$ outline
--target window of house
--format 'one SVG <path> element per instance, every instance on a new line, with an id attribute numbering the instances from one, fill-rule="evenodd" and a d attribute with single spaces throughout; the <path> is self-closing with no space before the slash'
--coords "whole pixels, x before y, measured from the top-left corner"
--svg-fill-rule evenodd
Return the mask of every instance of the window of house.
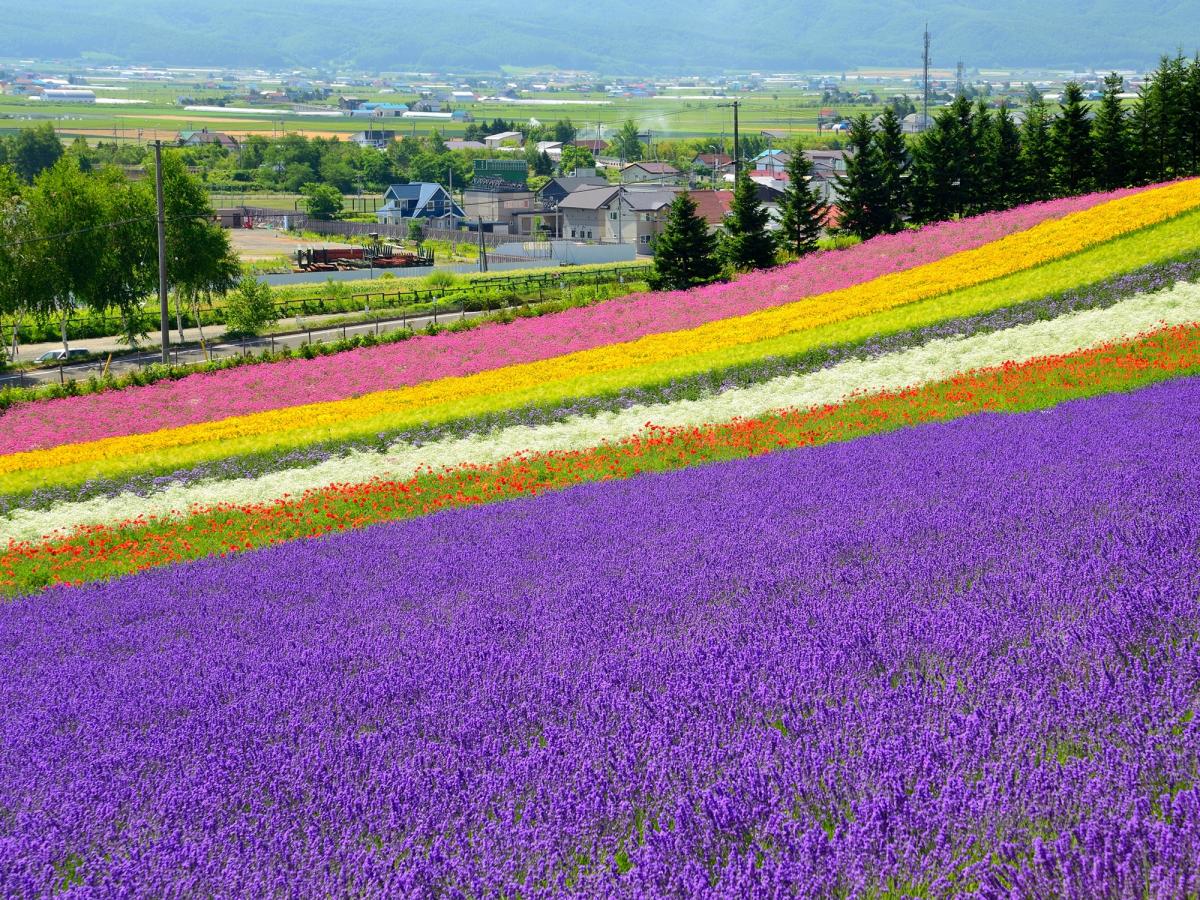
<path id="1" fill-rule="evenodd" d="M 615 221 L 618 217 L 618 213 L 615 211 L 610 211 L 609 216 L 610 220 L 614 220 Z"/>
<path id="2" fill-rule="evenodd" d="M 650 235 L 646 234 L 640 236 L 640 242 L 643 244 L 648 244 L 650 239 Z"/>

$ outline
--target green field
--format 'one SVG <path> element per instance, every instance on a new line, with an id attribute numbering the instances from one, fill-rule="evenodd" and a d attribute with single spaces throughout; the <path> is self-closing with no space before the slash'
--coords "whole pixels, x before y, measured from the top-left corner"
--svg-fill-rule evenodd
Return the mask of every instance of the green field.
<path id="1" fill-rule="evenodd" d="M 145 103 L 107 104 L 47 103 L 20 96 L 0 95 L 0 131 L 9 131 L 50 120 L 65 138 L 81 135 L 90 140 L 146 141 L 158 138 L 173 139 L 178 131 L 205 128 L 237 135 L 258 134 L 269 137 L 287 133 L 348 136 L 370 125 L 416 136 L 438 131 L 445 137 L 461 136 L 467 124 L 440 120 L 374 119 L 304 115 L 291 111 L 284 114 L 190 111 L 176 101 L 181 95 L 211 100 L 224 92 L 184 80 L 170 83 L 129 81 L 114 85 L 126 90 L 111 90 L 111 83 L 99 80 L 85 84 L 100 97 Z M 479 124 L 499 118 L 524 122 L 533 117 L 545 123 L 569 117 L 579 129 L 581 138 L 593 137 L 598 124 L 607 135 L 627 119 L 633 119 L 656 140 L 665 139 L 732 136 L 732 114 L 727 99 L 677 99 L 671 95 L 648 98 L 609 98 L 603 94 L 563 93 L 525 97 L 519 102 L 461 103 L 453 107 L 468 111 Z M 817 137 L 817 115 L 822 105 L 820 92 L 783 90 L 750 94 L 742 98 L 741 127 L 744 134 L 767 129 Z M 367 100 L 405 102 L 412 97 L 356 87 L 343 92 Z M 885 97 L 900 91 L 901 82 L 888 84 L 855 82 L 854 89 L 875 91 Z M 843 104 L 838 110 L 845 114 L 878 111 L 879 107 Z M 308 104 L 315 111 L 336 111 L 336 92 L 328 102 Z M 672 92 L 683 97 L 708 95 L 709 88 Z M 266 104 L 280 110 L 291 104 Z"/>

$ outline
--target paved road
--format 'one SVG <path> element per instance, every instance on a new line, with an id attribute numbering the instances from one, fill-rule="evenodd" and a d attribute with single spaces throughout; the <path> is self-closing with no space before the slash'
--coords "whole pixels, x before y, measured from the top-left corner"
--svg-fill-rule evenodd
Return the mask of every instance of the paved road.
<path id="1" fill-rule="evenodd" d="M 395 318 L 333 327 L 323 324 L 333 317 L 307 317 L 302 320 L 308 328 L 283 334 L 237 342 L 208 343 L 209 354 L 213 359 L 259 352 L 263 349 L 295 348 L 307 343 L 322 343 L 371 332 L 381 334 L 407 327 L 422 328 L 433 322 L 448 323 L 463 318 L 475 318 L 486 313 L 468 311 Z M 0 377 L 0 386 L 30 386 L 73 379 L 84 380 L 103 371 L 104 362 L 103 358 L 88 362 Z M 138 353 L 112 358 L 108 373 L 120 375 L 161 361 L 161 351 L 155 346 Z M 204 352 L 198 347 L 199 333 L 197 329 L 185 329 L 184 333 L 189 343 L 181 346 L 172 344 L 171 357 L 176 364 L 198 363 L 205 360 Z M 122 350 L 113 337 L 70 342 L 72 348 L 85 347 L 95 353 L 105 355 Z M 47 344 L 22 348 L 18 359 L 32 359 L 47 349 L 58 349 L 62 344 Z M 179 333 L 172 331 L 172 337 L 177 338 Z"/>

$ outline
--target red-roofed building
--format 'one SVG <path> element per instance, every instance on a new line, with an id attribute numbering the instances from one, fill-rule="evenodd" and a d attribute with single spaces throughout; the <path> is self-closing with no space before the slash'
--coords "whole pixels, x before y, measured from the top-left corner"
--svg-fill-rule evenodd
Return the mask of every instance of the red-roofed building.
<path id="1" fill-rule="evenodd" d="M 730 211 L 733 197 L 733 191 L 727 190 L 694 190 L 687 192 L 689 196 L 697 206 L 697 214 L 706 221 L 711 231 L 723 227 L 724 220 Z"/>

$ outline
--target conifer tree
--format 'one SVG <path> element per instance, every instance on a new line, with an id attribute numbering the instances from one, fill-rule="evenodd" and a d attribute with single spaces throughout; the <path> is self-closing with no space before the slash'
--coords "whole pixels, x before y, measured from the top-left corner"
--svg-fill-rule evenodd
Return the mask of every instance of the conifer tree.
<path id="1" fill-rule="evenodd" d="M 887 209 L 882 174 L 882 165 L 872 128 L 865 113 L 852 121 L 848 139 L 845 174 L 837 176 L 840 216 L 839 228 L 864 239 L 872 237 L 885 231 L 891 219 L 891 212 Z"/>
<path id="2" fill-rule="evenodd" d="M 1020 132 L 1007 106 L 1003 105 L 991 119 L 986 139 L 985 164 L 986 168 L 984 175 L 990 186 L 991 209 L 1008 209 L 1020 203 L 1022 198 Z"/>
<path id="3" fill-rule="evenodd" d="M 716 281 L 721 274 L 721 265 L 716 253 L 717 243 L 706 222 L 698 215 L 695 202 L 686 193 L 680 192 L 669 209 L 667 221 L 655 242 L 654 270 L 650 278 L 651 287 L 655 290 L 682 290 Z"/>
<path id="4" fill-rule="evenodd" d="M 1044 99 L 1034 89 L 1037 99 L 1032 98 L 1026 109 L 1026 117 L 1021 130 L 1021 178 L 1023 186 L 1023 201 L 1028 202 L 1050 199 L 1054 194 L 1051 176 L 1054 159 L 1050 131 L 1052 118 Z"/>
<path id="5" fill-rule="evenodd" d="M 913 220 L 924 223 L 945 220 L 963 212 L 961 172 L 963 168 L 964 140 L 958 109 L 944 108 L 934 115 L 930 128 L 923 133 L 913 149 L 911 192 Z"/>
<path id="6" fill-rule="evenodd" d="M 1124 79 L 1114 71 L 1105 78 L 1105 88 L 1094 123 L 1095 180 L 1098 187 L 1103 190 L 1113 190 L 1132 183 L 1129 161 L 1127 118 L 1119 96 L 1124 86 Z"/>
<path id="7" fill-rule="evenodd" d="M 1186 67 L 1182 89 L 1184 108 L 1184 130 L 1187 160 L 1187 172 L 1191 175 L 1200 174 L 1200 53 L 1197 53 Z"/>
<path id="8" fill-rule="evenodd" d="M 991 153 L 992 147 L 991 137 L 992 117 L 985 100 L 981 96 L 973 108 L 969 109 L 968 118 L 962 126 L 964 135 L 964 157 L 963 168 L 966 173 L 963 198 L 964 212 L 972 214 L 993 210 L 999 208 L 995 194 L 996 186 L 989 176 L 992 165 Z"/>
<path id="9" fill-rule="evenodd" d="M 757 198 L 757 185 L 744 170 L 736 184 L 730 212 L 726 219 L 726 236 L 722 248 L 726 261 L 735 269 L 745 271 L 769 267 L 775 264 L 775 243 L 766 226 L 770 215 Z"/>
<path id="10" fill-rule="evenodd" d="M 907 145 L 904 137 L 902 124 L 893 107 L 889 106 L 883 111 L 874 139 L 878 152 L 880 167 L 881 189 L 884 207 L 888 214 L 884 231 L 893 232 L 901 230 L 911 211 L 907 184 L 910 161 Z"/>
<path id="11" fill-rule="evenodd" d="M 1091 126 L 1080 85 L 1073 81 L 1066 84 L 1059 114 L 1052 125 L 1051 132 L 1054 161 L 1052 172 L 1053 182 L 1058 194 L 1070 196 L 1084 193 L 1090 189 L 1093 183 L 1093 146 Z"/>
<path id="12" fill-rule="evenodd" d="M 1146 184 L 1152 181 L 1159 168 L 1156 153 L 1155 129 L 1151 111 L 1140 96 L 1138 103 L 1133 104 L 1127 115 L 1125 128 L 1128 152 L 1128 175 L 1130 185 Z"/>
<path id="13" fill-rule="evenodd" d="M 1139 101 L 1139 128 L 1135 131 L 1140 143 L 1135 150 L 1144 168 L 1143 177 L 1150 181 L 1165 181 L 1188 173 L 1187 102 L 1185 87 L 1186 71 L 1182 56 L 1172 57 L 1164 56 L 1149 82 L 1143 87 Z"/>
<path id="14" fill-rule="evenodd" d="M 781 214 L 780 229 L 776 234 L 780 250 L 799 256 L 803 256 L 817 249 L 817 244 L 829 208 L 822 199 L 819 189 L 811 187 L 812 164 L 799 144 L 793 150 L 787 168 L 789 182 L 779 206 Z"/>

